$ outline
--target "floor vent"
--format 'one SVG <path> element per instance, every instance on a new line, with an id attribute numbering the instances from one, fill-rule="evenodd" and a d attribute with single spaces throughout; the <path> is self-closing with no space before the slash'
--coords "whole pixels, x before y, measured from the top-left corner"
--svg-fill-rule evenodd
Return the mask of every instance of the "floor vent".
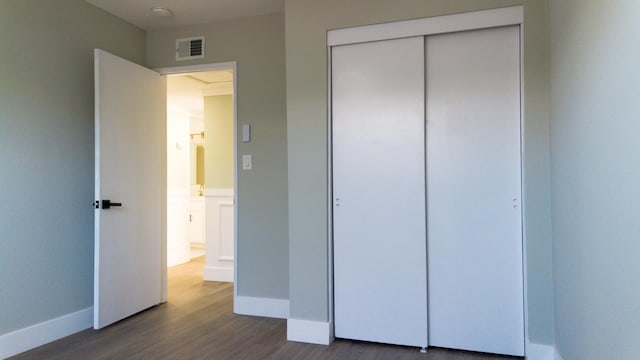
<path id="1" fill-rule="evenodd" d="M 176 59 L 177 61 L 197 59 L 204 58 L 204 37 L 194 37 L 190 38 L 176 39 Z"/>

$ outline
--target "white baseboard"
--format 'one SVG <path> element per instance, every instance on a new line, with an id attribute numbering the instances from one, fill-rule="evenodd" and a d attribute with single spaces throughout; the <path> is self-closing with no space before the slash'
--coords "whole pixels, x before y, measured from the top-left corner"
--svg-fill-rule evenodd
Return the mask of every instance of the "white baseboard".
<path id="1" fill-rule="evenodd" d="M 544 344 L 531 343 L 527 343 L 526 350 L 526 360 L 563 360 L 556 348 L 552 345 Z"/>
<path id="2" fill-rule="evenodd" d="M 234 282 L 234 277 L 233 268 L 225 268 L 210 266 L 205 266 L 203 270 L 203 278 L 205 281 Z"/>
<path id="3" fill-rule="evenodd" d="M 316 344 L 324 345 L 328 345 L 333 341 L 333 337 L 331 329 L 331 324 L 328 322 L 314 321 L 288 318 L 287 321 L 287 340 L 292 341 Z"/>
<path id="4" fill-rule="evenodd" d="M 234 313 L 244 315 L 258 316 L 285 319 L 289 316 L 289 301 L 285 299 L 280 299 L 264 298 L 245 296 L 234 296 Z"/>
<path id="5" fill-rule="evenodd" d="M 83 310 L 43 322 L 21 329 L 0 336 L 0 359 L 10 357 L 48 343 L 62 338 L 92 327 L 93 321 L 93 306 Z"/>

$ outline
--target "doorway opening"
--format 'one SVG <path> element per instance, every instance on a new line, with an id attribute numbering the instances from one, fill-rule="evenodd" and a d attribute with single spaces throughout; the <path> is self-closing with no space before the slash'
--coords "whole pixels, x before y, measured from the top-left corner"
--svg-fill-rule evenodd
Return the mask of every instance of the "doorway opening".
<path id="1" fill-rule="evenodd" d="M 235 63 L 217 64 L 163 69 L 159 72 L 167 76 L 167 120 L 166 229 L 167 233 L 166 250 L 167 268 L 188 263 L 200 273 L 203 280 L 208 281 L 234 282 L 235 264 L 236 212 L 234 202 L 236 194 L 236 157 L 235 130 L 236 126 L 235 77 Z M 163 280 L 165 299 L 167 282 Z M 163 268 L 163 276 L 166 280 L 167 269 Z"/>

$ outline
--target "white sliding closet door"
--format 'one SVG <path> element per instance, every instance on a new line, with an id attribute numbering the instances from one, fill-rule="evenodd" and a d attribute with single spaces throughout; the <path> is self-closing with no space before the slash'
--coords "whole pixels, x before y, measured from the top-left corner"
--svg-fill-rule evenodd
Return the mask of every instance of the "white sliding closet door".
<path id="1" fill-rule="evenodd" d="M 427 346 L 427 314 L 425 200 L 424 107 L 424 37 L 401 39 L 332 47 L 332 69 L 334 262 L 335 337 L 414 346 Z"/>
<path id="2" fill-rule="evenodd" d="M 519 28 L 515 26 L 430 36 L 426 38 L 427 90 L 427 163 L 429 306 L 429 344 L 435 346 L 523 356 L 524 351 L 522 236 L 521 232 L 520 87 L 520 65 Z"/>

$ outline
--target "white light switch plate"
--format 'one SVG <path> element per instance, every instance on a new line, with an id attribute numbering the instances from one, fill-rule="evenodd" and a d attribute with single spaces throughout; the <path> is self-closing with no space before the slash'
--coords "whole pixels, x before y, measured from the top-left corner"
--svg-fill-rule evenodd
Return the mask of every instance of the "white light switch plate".
<path id="1" fill-rule="evenodd" d="M 251 141 L 250 130 L 250 125 L 248 124 L 242 124 L 242 141 L 245 142 L 249 142 Z"/>
<path id="2" fill-rule="evenodd" d="M 250 154 L 244 154 L 246 155 L 242 155 L 242 166 L 243 170 L 251 170 L 252 168 L 252 155 Z"/>

